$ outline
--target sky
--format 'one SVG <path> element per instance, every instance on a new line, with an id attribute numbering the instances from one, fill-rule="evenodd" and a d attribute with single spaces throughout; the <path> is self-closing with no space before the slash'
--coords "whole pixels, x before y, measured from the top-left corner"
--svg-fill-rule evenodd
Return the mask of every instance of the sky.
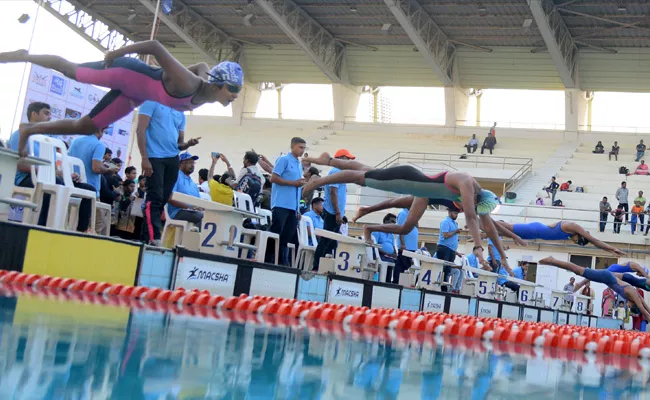
<path id="1" fill-rule="evenodd" d="M 0 41 L 0 51 L 9 51 L 21 48 L 29 48 L 33 30 L 34 34 L 30 49 L 32 53 L 56 54 L 74 62 L 101 61 L 103 54 L 75 32 L 67 27 L 31 0 L 2 0 L 2 12 L 0 16 L 0 31 L 4 40 Z M 497 120 L 500 127 L 562 129 L 564 124 L 564 91 L 483 90 L 481 105 L 481 119 L 484 125 Z M 650 94 L 612 93 L 597 92 L 593 103 L 592 120 L 593 130 L 633 132 L 638 131 L 650 132 L 650 114 L 646 110 Z M 444 88 L 415 88 L 381 87 L 381 96 L 390 104 L 391 122 L 417 124 L 444 124 Z M 286 119 L 299 119 L 330 120 L 334 117 L 331 85 L 302 85 L 288 84 L 282 88 L 282 117 Z M 22 112 L 24 89 L 26 83 L 22 82 L 23 73 L 29 69 L 23 64 L 0 64 L 0 122 L 0 138 L 7 139 L 12 131 L 16 128 Z M 278 118 L 278 97 L 276 91 L 264 91 L 255 116 L 259 118 Z M 202 115 L 229 116 L 232 111 L 230 106 L 225 108 L 217 104 L 210 104 L 195 110 L 193 114 Z M 357 114 L 357 121 L 371 122 L 370 94 L 364 94 L 361 98 Z M 466 118 L 471 125 L 476 119 L 476 101 L 472 97 Z M 23 14 L 30 14 L 30 20 L 24 24 L 18 23 L 18 17 Z"/>

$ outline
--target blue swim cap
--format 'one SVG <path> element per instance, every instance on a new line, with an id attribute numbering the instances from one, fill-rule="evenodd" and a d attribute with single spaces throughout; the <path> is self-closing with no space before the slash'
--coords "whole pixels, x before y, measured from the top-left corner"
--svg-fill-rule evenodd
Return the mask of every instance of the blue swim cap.
<path id="1" fill-rule="evenodd" d="M 479 215 L 487 215 L 491 212 L 500 204 L 500 200 L 494 193 L 490 191 L 482 188 L 477 197 L 476 210 Z"/>
<path id="2" fill-rule="evenodd" d="M 224 61 L 213 67 L 208 74 L 210 78 L 208 83 L 222 83 L 234 85 L 234 86 L 243 87 L 244 77 L 242 68 L 238 63 L 230 61 Z"/>

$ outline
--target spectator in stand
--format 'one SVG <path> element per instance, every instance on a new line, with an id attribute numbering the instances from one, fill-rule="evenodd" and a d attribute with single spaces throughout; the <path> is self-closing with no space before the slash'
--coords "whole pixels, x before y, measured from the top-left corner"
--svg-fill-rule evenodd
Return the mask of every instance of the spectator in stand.
<path id="1" fill-rule="evenodd" d="M 602 297 L 601 308 L 603 317 L 612 317 L 613 310 L 616 303 L 617 295 L 611 287 L 607 287 L 603 292 Z"/>
<path id="2" fill-rule="evenodd" d="M 621 300 L 621 301 L 618 302 L 618 307 L 614 309 L 613 316 L 616 320 L 617 319 L 621 320 L 621 327 L 619 328 L 623 329 L 623 323 L 626 318 L 627 318 L 627 314 L 625 306 L 625 302 Z"/>
<path id="3" fill-rule="evenodd" d="M 212 179 L 208 181 L 209 192 L 212 199 L 212 201 L 226 205 L 231 206 L 233 205 L 233 184 L 235 173 L 225 154 L 221 154 L 217 157 L 211 154 L 211 166 L 207 176 L 212 176 Z M 221 175 L 215 175 L 214 172 L 216 165 L 220 159 L 226 164 L 227 172 L 225 172 Z"/>
<path id="4" fill-rule="evenodd" d="M 137 171 L 135 167 L 134 166 L 130 166 L 125 169 L 125 176 L 124 180 L 130 180 L 134 182 L 135 182 L 137 175 Z"/>
<path id="5" fill-rule="evenodd" d="M 488 149 L 490 152 L 490 154 L 493 154 L 493 150 L 496 144 L 496 139 L 493 135 L 491 131 L 484 140 L 481 150 L 481 154 L 484 154 L 485 149 Z"/>
<path id="6" fill-rule="evenodd" d="M 642 218 L 644 210 L 643 207 L 637 206 L 636 204 L 632 206 L 631 213 L 632 214 L 630 220 L 631 231 L 632 235 L 634 235 L 636 231 L 637 223 L 640 223 L 639 229 L 639 233 L 643 231 Z"/>
<path id="7" fill-rule="evenodd" d="M 620 149 L 616 140 L 612 146 L 611 150 L 609 153 L 609 160 L 611 161 L 612 154 L 614 156 L 616 161 L 618 160 L 618 156 Z"/>
<path id="8" fill-rule="evenodd" d="M 310 210 L 303 214 L 304 217 L 309 217 L 312 221 L 315 229 L 323 229 L 324 225 L 324 222 L 322 218 L 323 209 L 323 205 L 324 199 L 318 197 L 311 200 L 311 205 Z M 317 245 L 311 242 L 311 231 L 308 226 L 308 231 L 309 245 Z"/>
<path id="9" fill-rule="evenodd" d="M 641 160 L 640 164 L 639 164 L 635 170 L 634 174 L 637 175 L 648 175 L 649 173 L 647 164 L 645 164 L 645 160 Z"/>
<path id="10" fill-rule="evenodd" d="M 598 141 L 596 145 L 594 150 L 593 151 L 594 154 L 603 154 L 604 152 L 604 147 L 601 141 Z"/>
<path id="11" fill-rule="evenodd" d="M 140 175 L 137 182 L 138 186 L 137 193 L 137 198 L 145 199 L 146 187 L 146 178 L 144 175 Z"/>
<path id="12" fill-rule="evenodd" d="M 642 212 L 639 214 L 639 218 L 638 219 L 640 224 L 639 229 L 639 233 L 643 232 L 644 228 L 645 218 L 645 211 L 644 211 L 646 204 L 646 200 L 644 196 L 643 195 L 643 191 L 639 191 L 638 193 L 638 197 L 634 199 L 634 204 L 641 208 Z"/>
<path id="13" fill-rule="evenodd" d="M 303 159 L 301 159 L 301 164 L 303 171 L 303 173 L 305 173 L 312 167 L 312 163 L 308 160 L 306 158 L 308 157 L 308 153 L 305 153 Z"/>
<path id="14" fill-rule="evenodd" d="M 544 202 L 542 198 L 541 197 L 537 197 L 536 204 L 536 205 L 541 206 L 545 205 L 544 204 Z"/>
<path id="15" fill-rule="evenodd" d="M 104 162 L 106 164 L 110 163 L 112 158 L 112 151 L 110 148 L 106 147 L 104 156 L 103 157 L 102 162 Z M 102 134 L 105 134 L 108 129 L 109 128 L 103 128 L 102 130 Z"/>
<path id="16" fill-rule="evenodd" d="M 644 140 L 640 140 L 639 144 L 637 144 L 636 148 L 636 152 L 637 152 L 635 161 L 639 162 L 642 157 L 643 159 L 646 150 L 646 146 L 643 141 Z"/>
<path id="17" fill-rule="evenodd" d="M 418 246 L 419 230 L 417 224 L 410 232 L 404 235 L 398 235 L 398 253 L 392 277 L 392 283 L 399 284 L 399 276 L 410 268 L 412 264 L 412 258 L 403 255 L 404 250 L 414 252 L 418 250 Z M 407 219 L 409 213 L 409 209 L 403 208 L 397 216 L 397 225 L 403 225 Z"/>
<path id="18" fill-rule="evenodd" d="M 346 216 L 343 216 L 342 221 L 340 228 L 340 234 L 345 236 L 349 236 L 349 228 L 348 221 Z"/>
<path id="19" fill-rule="evenodd" d="M 236 183 L 239 184 L 246 175 L 251 173 L 255 175 L 259 178 L 260 182 L 260 186 L 263 187 L 266 180 L 262 172 L 258 167 L 258 163 L 260 159 L 259 155 L 255 151 L 251 150 L 246 152 L 245 152 L 242 163 L 243 165 L 236 177 Z"/>
<path id="20" fill-rule="evenodd" d="M 201 168 L 198 173 L 199 179 L 199 187 L 200 191 L 206 193 L 210 193 L 209 182 L 209 170 L 205 168 Z"/>
<path id="21" fill-rule="evenodd" d="M 573 181 L 569 180 L 568 181 L 561 184 L 559 188 L 560 191 L 563 192 L 572 192 L 571 188 L 572 182 Z"/>
<path id="22" fill-rule="evenodd" d="M 305 139 L 294 137 L 291 141 L 291 152 L 279 157 L 275 164 L 271 177 L 272 187 L 271 201 L 272 213 L 272 222 L 270 231 L 279 235 L 279 265 L 290 266 L 288 243 L 294 243 L 297 229 L 297 217 L 299 213 L 299 203 L 301 196 L 301 188 L 304 184 L 304 178 L 301 164 L 299 160 L 303 155 L 306 145 Z M 266 255 L 266 262 L 271 263 L 274 257 L 274 248 L 269 245 Z M 323 216 L 325 228 L 327 230 L 328 218 Z"/>
<path id="23" fill-rule="evenodd" d="M 108 182 L 110 186 L 114 189 L 119 189 L 122 185 L 122 179 L 118 172 L 122 169 L 123 164 L 122 160 L 118 158 L 112 158 L 109 164 L 109 167 L 115 166 L 118 170 L 115 172 L 108 172 L 104 175 Z"/>
<path id="24" fill-rule="evenodd" d="M 395 262 L 396 255 L 395 246 L 395 239 L 394 235 L 390 233 L 380 232 L 373 232 L 372 235 L 377 245 L 382 246 L 379 250 L 379 254 L 382 261 L 391 262 Z M 383 218 L 383 224 L 397 224 L 397 218 L 394 214 L 390 213 Z M 392 271 L 388 273 L 388 277 L 392 276 Z"/>
<path id="25" fill-rule="evenodd" d="M 326 185 L 324 189 L 324 196 L 325 202 L 324 207 L 323 218 L 325 225 L 324 229 L 328 231 L 342 233 L 340 230 L 345 211 L 345 206 L 347 199 L 347 188 L 346 184 L 334 184 L 332 185 Z M 323 237 L 319 242 L 314 258 L 314 269 L 318 270 L 320 258 L 332 253 L 336 248 L 337 242 Z M 334 155 L 334 159 L 350 160 L 354 160 L 355 156 L 345 149 L 339 149 Z M 327 175 L 332 175 L 340 171 L 338 168 L 332 168 Z"/>
<path id="26" fill-rule="evenodd" d="M 627 214 L 622 204 L 619 204 L 616 210 L 613 211 L 612 214 L 614 217 L 614 225 L 613 230 L 615 234 L 619 234 L 620 232 L 620 228 L 624 218 Z"/>
<path id="27" fill-rule="evenodd" d="M 608 218 L 609 214 L 612 213 L 612 209 L 607 197 L 603 197 L 602 201 L 599 203 L 600 217 L 600 223 L 599 228 L 600 226 L 600 232 L 604 232 L 605 231 Z"/>
<path id="28" fill-rule="evenodd" d="M 513 274 L 515 278 L 522 280 L 526 280 L 528 267 L 529 265 L 527 261 L 522 261 L 519 266 L 515 267 L 513 270 Z"/>
<path id="29" fill-rule="evenodd" d="M 557 177 L 553 176 L 551 182 L 548 187 L 545 187 L 544 190 L 545 190 L 547 194 L 547 198 L 551 197 L 552 199 L 552 206 L 555 200 L 555 196 L 560 185 L 556 182 L 556 178 Z"/>
<path id="30" fill-rule="evenodd" d="M 180 167 L 179 153 L 199 143 L 199 138 L 193 138 L 185 142 L 184 138 L 186 122 L 186 118 L 184 113 L 152 101 L 146 101 L 139 107 L 138 120 L 136 130 L 137 143 L 142 159 L 142 174 L 147 177 L 147 191 L 144 212 L 145 220 L 146 242 L 159 246 L 162 229 L 162 214 L 164 207 L 172 193 L 172 189 L 178 181 Z"/>
<path id="31" fill-rule="evenodd" d="M 260 206 L 262 209 L 271 210 L 271 202 L 272 184 L 270 180 L 270 176 L 269 176 L 264 183 L 260 197 Z"/>
<path id="32" fill-rule="evenodd" d="M 176 183 L 173 187 L 171 192 L 177 192 L 186 194 L 200 199 L 200 192 L 198 186 L 192 179 L 190 175 L 194 172 L 195 166 L 195 161 L 198 160 L 198 156 L 194 156 L 187 152 L 180 153 L 179 160 L 180 160 L 179 171 Z M 187 221 L 196 225 L 201 229 L 201 223 L 203 216 L 202 210 L 184 203 L 176 200 L 172 200 L 170 195 L 167 204 L 169 216 L 173 219 Z"/>
<path id="33" fill-rule="evenodd" d="M 625 223 L 629 222 L 628 221 L 628 217 L 629 207 L 628 202 L 629 190 L 627 189 L 626 182 L 622 181 L 620 189 L 619 187 L 616 192 L 615 197 L 619 203 L 619 209 L 622 204 L 625 213 Z"/>
<path id="34" fill-rule="evenodd" d="M 139 236 L 135 230 L 135 217 L 131 215 L 133 202 L 136 198 L 136 185 L 134 181 L 130 179 L 125 179 L 122 186 L 122 194 L 120 200 L 116 202 L 114 207 L 117 215 L 117 224 L 111 226 L 111 236 L 117 236 L 123 239 L 132 240 L 138 240 Z"/>
<path id="35" fill-rule="evenodd" d="M 464 145 L 468 153 L 475 153 L 478 147 L 478 139 L 476 138 L 476 134 L 473 134 L 472 137 L 466 145 Z"/>
<path id="36" fill-rule="evenodd" d="M 439 259 L 453 263 L 457 256 L 462 257 L 462 254 L 457 252 L 460 234 L 463 230 L 458 226 L 457 219 L 459 213 L 459 209 L 454 209 L 448 208 L 448 215 L 440 224 L 438 242 L 435 257 Z M 460 277 L 460 270 L 452 268 L 448 266 L 444 266 L 443 269 L 444 274 L 443 279 L 445 282 L 449 281 L 450 275 L 452 278 L 452 282 L 456 282 Z M 445 286 L 441 290 L 446 291 Z"/>
<path id="37" fill-rule="evenodd" d="M 494 138 L 496 138 L 496 128 L 497 124 L 496 122 L 492 125 L 494 126 L 490 129 L 490 133 Z M 496 143 L 496 139 L 495 139 L 495 143 Z"/>
<path id="38" fill-rule="evenodd" d="M 581 291 L 581 295 L 588 297 L 589 299 L 587 302 L 586 314 L 588 315 L 592 315 L 593 311 L 593 305 L 595 298 L 595 294 L 594 290 L 590 288 L 590 283 L 588 280 L 585 284 L 585 285 Z"/>
<path id="39" fill-rule="evenodd" d="M 637 331 L 645 331 L 644 327 L 644 323 L 645 321 L 635 303 L 632 306 L 632 312 L 631 312 L 633 323 L 633 329 Z M 644 299 L 644 290 L 637 288 L 637 291 L 642 299 Z"/>

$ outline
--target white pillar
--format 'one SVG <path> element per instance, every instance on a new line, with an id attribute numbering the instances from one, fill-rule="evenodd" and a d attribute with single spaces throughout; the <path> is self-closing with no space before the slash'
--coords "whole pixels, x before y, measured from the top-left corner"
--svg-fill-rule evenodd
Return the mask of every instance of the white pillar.
<path id="1" fill-rule="evenodd" d="M 580 129 L 584 129 L 587 119 L 588 103 L 586 97 L 586 93 L 577 89 L 565 89 L 565 131 L 570 132 L 576 132 Z"/>
<path id="2" fill-rule="evenodd" d="M 457 124 L 457 121 L 465 121 L 467 117 L 467 113 L 469 102 L 469 96 L 466 91 L 460 88 L 452 86 L 447 86 L 444 88 L 445 100 L 445 126 L 451 128 L 455 128 Z"/>
<path id="3" fill-rule="evenodd" d="M 251 85 L 245 85 L 244 90 L 242 90 L 241 94 L 232 104 L 232 115 L 238 125 L 240 125 L 243 118 L 249 119 L 254 117 L 262 93 L 255 87 Z"/>
<path id="4" fill-rule="evenodd" d="M 349 86 L 341 84 L 332 84 L 333 96 L 334 118 L 334 123 L 341 129 L 344 123 L 355 121 L 358 106 L 362 88 L 360 87 Z"/>

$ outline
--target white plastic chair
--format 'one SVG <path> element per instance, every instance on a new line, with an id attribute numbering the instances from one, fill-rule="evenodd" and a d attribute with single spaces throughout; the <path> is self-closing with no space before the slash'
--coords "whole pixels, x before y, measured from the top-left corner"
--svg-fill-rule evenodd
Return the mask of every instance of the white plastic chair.
<path id="1" fill-rule="evenodd" d="M 248 229 L 242 228 L 242 242 L 245 244 L 252 244 L 254 237 L 256 250 L 255 253 L 255 261 L 262 263 L 265 261 L 266 250 L 269 245 L 268 242 L 270 238 L 274 241 L 275 249 L 275 256 L 274 263 L 278 265 L 279 259 L 279 235 L 271 232 L 252 229 Z M 235 208 L 253 213 L 255 213 L 255 209 L 254 204 L 251 198 L 248 194 L 240 192 L 233 192 L 233 197 Z M 246 249 L 240 249 L 240 251 L 249 251 Z"/>
<path id="2" fill-rule="evenodd" d="M 167 209 L 168 205 L 164 206 L 165 218 L 165 223 L 161 240 L 161 246 L 163 247 L 167 244 L 168 235 L 170 235 L 170 229 L 175 226 L 174 233 L 174 237 L 173 248 L 182 244 L 183 231 L 189 231 L 193 225 L 187 221 L 172 219 L 169 214 Z"/>
<path id="3" fill-rule="evenodd" d="M 70 185 L 74 186 L 71 176 L 72 173 L 77 173 L 81 183 L 87 183 L 87 179 L 85 165 L 81 159 L 67 155 L 67 156 L 61 155 L 62 164 L 64 176 L 64 182 L 67 188 Z M 109 220 L 111 211 L 110 205 L 98 202 L 96 192 L 82 190 L 85 192 L 91 193 L 95 196 L 92 199 L 92 210 L 90 227 L 93 231 L 95 228 L 98 208 L 103 213 L 108 212 Z M 69 206 L 68 229 L 75 230 L 78 223 L 79 214 L 79 210 L 81 199 L 77 198 L 72 198 Z M 110 236 L 110 222 L 101 234 L 105 236 Z M 66 171 L 70 172 L 67 175 Z"/>
<path id="4" fill-rule="evenodd" d="M 66 226 L 68 210 L 71 198 L 88 198 L 91 192 L 93 200 L 96 196 L 96 193 L 72 187 L 60 185 L 56 185 L 56 149 L 62 154 L 63 160 L 67 155 L 67 149 L 65 145 L 61 140 L 42 135 L 34 135 L 30 137 L 29 144 L 30 155 L 35 153 L 35 143 L 39 143 L 39 157 L 50 162 L 50 165 L 39 166 L 37 170 L 35 166 L 31 166 L 32 181 L 36 183 L 32 193 L 32 202 L 38 204 L 42 207 L 43 194 L 50 194 L 50 204 L 46 226 L 54 229 L 65 230 Z M 38 217 L 38 212 L 28 213 L 30 219 L 29 223 L 36 224 Z M 64 167 L 63 174 L 71 183 L 70 169 Z M 24 191 L 19 191 L 23 194 L 28 194 Z M 19 193 L 16 189 L 14 193 Z M 92 220 L 94 221 L 94 211 Z"/>
<path id="5" fill-rule="evenodd" d="M 259 208 L 258 207 L 257 212 L 258 215 L 266 220 L 266 224 L 270 227 L 272 222 L 272 211 L 260 208 Z"/>
<path id="6" fill-rule="evenodd" d="M 317 238 L 315 234 L 315 228 L 311 219 L 311 218 L 303 215 L 299 221 L 298 232 L 298 245 L 297 256 L 294 267 L 305 270 L 310 270 L 313 264 L 315 251 L 317 246 Z M 311 244 L 309 243 L 311 238 Z"/>
<path id="7" fill-rule="evenodd" d="M 200 193 L 200 198 L 204 200 L 211 201 L 212 201 L 212 198 L 210 194 L 209 193 L 201 192 Z"/>

